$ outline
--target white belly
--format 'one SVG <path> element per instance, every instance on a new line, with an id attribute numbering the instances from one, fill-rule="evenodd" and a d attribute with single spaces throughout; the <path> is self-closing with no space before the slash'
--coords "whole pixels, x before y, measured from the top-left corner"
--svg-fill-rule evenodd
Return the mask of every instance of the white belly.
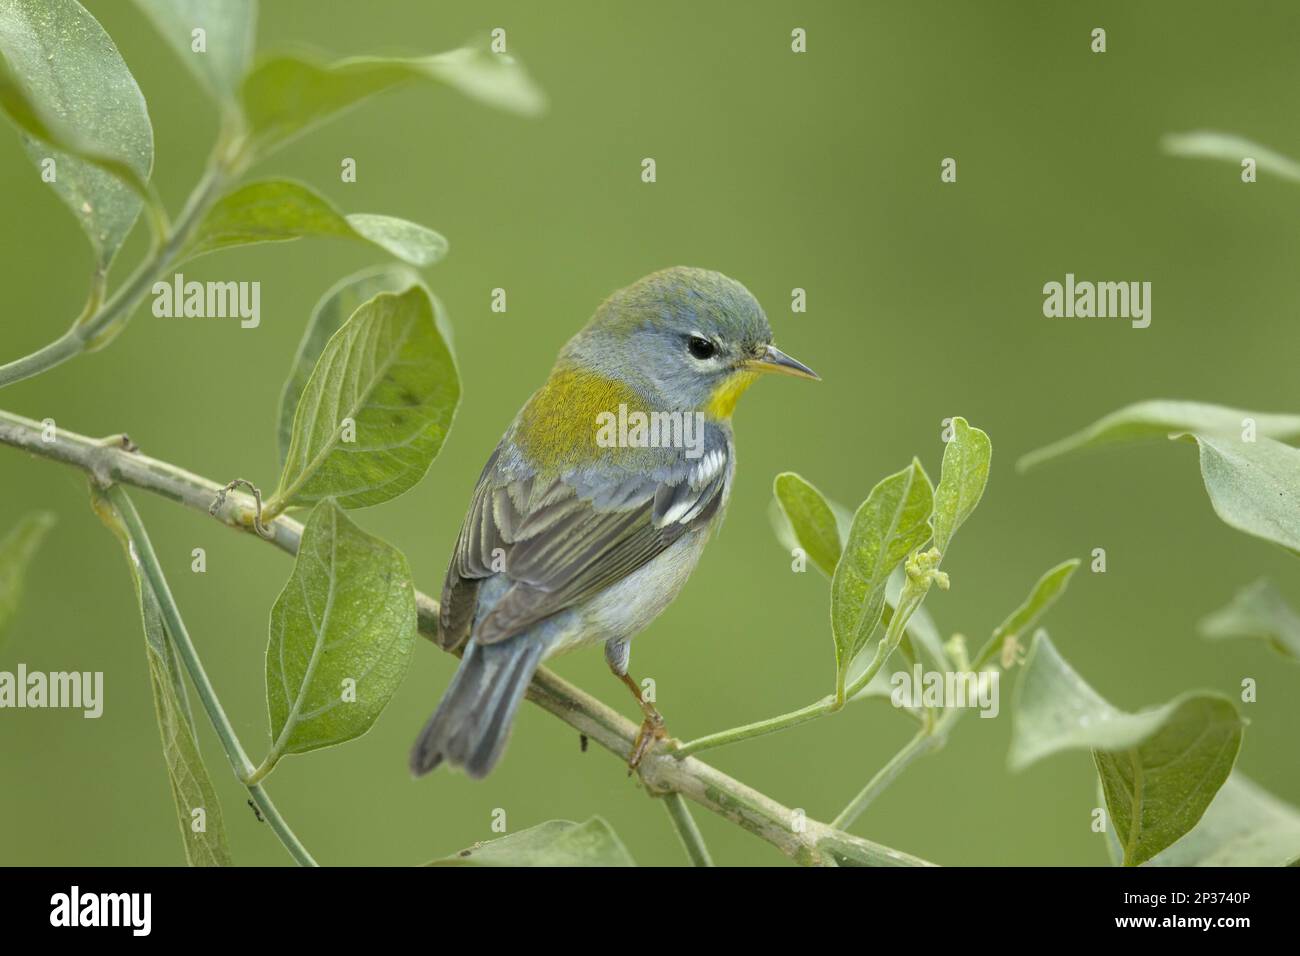
<path id="1" fill-rule="evenodd" d="M 694 569 L 709 535 L 709 528 L 704 528 L 684 535 L 660 555 L 595 597 L 575 615 L 572 624 L 547 652 L 548 657 L 590 644 L 630 638 L 650 624 L 677 595 Z"/>

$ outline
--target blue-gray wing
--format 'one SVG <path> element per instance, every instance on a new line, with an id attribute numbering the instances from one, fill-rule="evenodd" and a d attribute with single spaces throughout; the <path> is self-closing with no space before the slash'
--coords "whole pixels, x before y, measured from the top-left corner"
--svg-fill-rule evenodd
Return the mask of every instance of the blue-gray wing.
<path id="1" fill-rule="evenodd" d="M 508 578 L 509 588 L 473 631 L 480 645 L 501 641 L 566 608 L 577 605 L 635 571 L 668 548 L 685 533 L 708 523 L 722 505 L 734 465 L 729 434 L 710 424 L 699 457 L 677 456 L 649 474 L 634 474 L 610 465 L 584 468 L 546 479 L 525 466 L 507 438 L 495 449 L 480 478 L 448 568 L 440 610 L 440 643 L 450 649 L 466 641 L 474 624 L 479 587 L 484 579 L 500 574 Z"/>

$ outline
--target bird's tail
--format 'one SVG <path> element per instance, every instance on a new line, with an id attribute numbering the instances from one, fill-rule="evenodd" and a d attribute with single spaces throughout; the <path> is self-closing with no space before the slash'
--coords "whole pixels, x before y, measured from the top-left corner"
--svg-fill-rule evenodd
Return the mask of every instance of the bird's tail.
<path id="1" fill-rule="evenodd" d="M 547 643 L 525 632 L 501 642 L 481 646 L 473 639 L 468 643 L 457 672 L 434 713 L 421 733 L 411 752 L 410 769 L 415 776 L 425 775 L 444 762 L 464 769 L 472 778 L 483 778 L 490 772 L 502 754 L 516 710 L 533 675 L 541 661 Z"/>

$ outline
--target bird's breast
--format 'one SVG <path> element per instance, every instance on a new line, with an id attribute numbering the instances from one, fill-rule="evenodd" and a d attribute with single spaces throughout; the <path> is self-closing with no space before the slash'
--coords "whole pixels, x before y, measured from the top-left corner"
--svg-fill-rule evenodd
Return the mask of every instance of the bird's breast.
<path id="1" fill-rule="evenodd" d="M 707 542 L 711 528 L 705 527 L 685 534 L 654 559 L 577 608 L 577 618 L 569 632 L 551 648 L 548 657 L 590 644 L 628 639 L 646 628 L 675 598 L 691 575 Z"/>

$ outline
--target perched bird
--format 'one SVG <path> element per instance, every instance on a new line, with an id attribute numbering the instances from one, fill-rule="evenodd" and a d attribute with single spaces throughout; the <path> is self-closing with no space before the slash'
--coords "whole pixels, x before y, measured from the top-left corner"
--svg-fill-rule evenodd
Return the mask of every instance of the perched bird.
<path id="1" fill-rule="evenodd" d="M 524 405 L 491 455 L 478 481 L 446 574 L 440 608 L 439 643 L 449 650 L 464 649 L 458 671 L 412 750 L 409 767 L 417 777 L 446 762 L 479 779 L 489 773 L 502 754 L 517 707 L 541 661 L 576 647 L 603 642 L 607 664 L 637 698 L 645 719 L 628 764 L 634 768 L 650 744 L 666 735 L 662 718 L 628 674 L 630 640 L 670 604 L 687 580 L 727 503 L 736 463 L 730 418 L 738 398 L 761 372 L 772 371 L 816 380 L 816 373 L 771 345 L 772 332 L 760 305 L 743 285 L 717 272 L 679 266 L 654 273 L 611 295 L 562 350 L 548 380 Z"/>

